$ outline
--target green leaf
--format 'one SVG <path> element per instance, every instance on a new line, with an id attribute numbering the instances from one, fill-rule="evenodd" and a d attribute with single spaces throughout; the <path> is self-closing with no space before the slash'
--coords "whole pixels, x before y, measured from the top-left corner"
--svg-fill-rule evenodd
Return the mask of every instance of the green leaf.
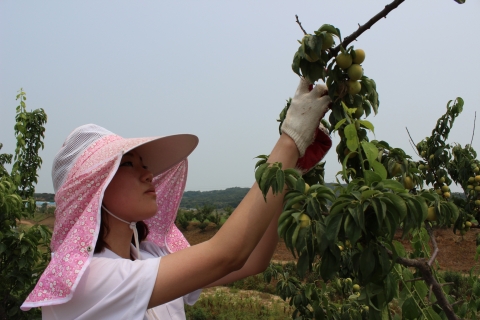
<path id="1" fill-rule="evenodd" d="M 371 143 L 366 141 L 362 141 L 361 144 L 362 148 L 364 151 L 369 163 L 375 161 L 377 158 L 379 150 L 378 149 L 375 145 Z"/>
<path id="2" fill-rule="evenodd" d="M 365 181 L 368 186 L 371 186 L 373 182 L 380 182 L 382 181 L 382 177 L 378 174 L 372 171 L 366 170 L 364 173 L 364 177 Z"/>
<path id="3" fill-rule="evenodd" d="M 334 130 L 338 130 L 346 121 L 347 119 L 345 118 L 343 119 L 340 120 L 340 122 L 339 120 L 335 126 Z"/>
<path id="4" fill-rule="evenodd" d="M 421 314 L 421 310 L 419 309 L 415 300 L 413 297 L 408 297 L 405 301 L 402 306 L 402 316 L 406 319 L 414 319 L 418 318 Z"/>
<path id="5" fill-rule="evenodd" d="M 360 124 L 371 131 L 374 132 L 374 127 L 372 123 L 366 120 L 359 120 Z"/>
<path id="6" fill-rule="evenodd" d="M 355 124 L 350 124 L 345 127 L 344 132 L 345 137 L 347 140 L 346 144 L 347 144 L 348 149 L 351 151 L 357 151 L 359 143 L 357 133 L 357 131 L 355 127 Z"/>
<path id="7" fill-rule="evenodd" d="M 285 182 L 285 176 L 283 171 L 282 170 L 278 170 L 276 174 L 277 185 L 279 189 L 280 192 L 282 192 L 284 188 Z"/>
<path id="8" fill-rule="evenodd" d="M 416 281 L 414 284 L 416 290 L 418 294 L 422 299 L 426 297 L 426 296 L 429 291 L 429 290 L 424 281 Z"/>
<path id="9" fill-rule="evenodd" d="M 381 163 L 376 160 L 375 160 L 371 162 L 369 161 L 370 166 L 372 167 L 377 174 L 379 174 L 382 179 L 386 179 L 387 177 L 387 172 L 385 168 Z"/>

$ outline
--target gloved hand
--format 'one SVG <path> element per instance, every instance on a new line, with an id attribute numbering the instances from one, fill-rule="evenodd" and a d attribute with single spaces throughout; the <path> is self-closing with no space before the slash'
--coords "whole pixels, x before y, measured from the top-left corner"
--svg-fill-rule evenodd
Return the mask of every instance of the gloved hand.
<path id="1" fill-rule="evenodd" d="M 313 89 L 309 89 L 310 84 L 306 79 L 301 78 L 300 83 L 290 105 L 285 119 L 281 127 L 281 131 L 291 137 L 296 144 L 301 158 L 305 156 L 306 149 L 314 142 L 319 125 L 321 120 L 329 109 L 329 104 L 332 102 L 328 94 L 326 86 L 317 84 Z"/>

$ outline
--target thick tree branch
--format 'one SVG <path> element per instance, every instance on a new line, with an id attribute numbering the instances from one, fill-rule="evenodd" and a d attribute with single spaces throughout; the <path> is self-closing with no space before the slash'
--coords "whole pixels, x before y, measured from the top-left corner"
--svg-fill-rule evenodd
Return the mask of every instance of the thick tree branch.
<path id="1" fill-rule="evenodd" d="M 354 32 L 350 35 L 344 38 L 343 42 L 336 47 L 332 49 L 330 53 L 330 57 L 336 56 L 340 50 L 340 47 L 346 48 L 349 44 L 355 40 L 364 32 L 369 29 L 377 22 L 382 18 L 386 18 L 389 12 L 397 8 L 401 3 L 406 0 L 394 0 L 393 2 L 385 6 L 385 8 L 376 15 L 369 20 L 368 22 L 361 26 Z"/>
<path id="2" fill-rule="evenodd" d="M 447 299 L 442 289 L 442 284 L 439 284 L 433 275 L 431 267 L 425 259 L 412 259 L 397 257 L 395 261 L 400 264 L 407 267 L 412 267 L 418 269 L 427 285 L 431 288 L 431 292 L 433 292 L 437 300 L 438 305 L 440 306 L 449 320 L 460 320 L 454 312 L 452 306 Z M 393 253 L 388 249 L 384 247 L 388 255 L 393 259 Z"/>

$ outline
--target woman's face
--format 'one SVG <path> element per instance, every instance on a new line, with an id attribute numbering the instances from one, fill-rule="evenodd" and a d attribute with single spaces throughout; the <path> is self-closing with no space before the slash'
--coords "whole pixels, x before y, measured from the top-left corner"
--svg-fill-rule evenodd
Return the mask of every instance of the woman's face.
<path id="1" fill-rule="evenodd" d="M 118 170 L 105 191 L 103 202 L 104 206 L 115 215 L 129 222 L 135 222 L 144 220 L 154 216 L 157 210 L 156 197 L 155 190 L 152 183 L 153 175 L 143 163 L 141 156 L 134 150 L 123 155 Z"/>

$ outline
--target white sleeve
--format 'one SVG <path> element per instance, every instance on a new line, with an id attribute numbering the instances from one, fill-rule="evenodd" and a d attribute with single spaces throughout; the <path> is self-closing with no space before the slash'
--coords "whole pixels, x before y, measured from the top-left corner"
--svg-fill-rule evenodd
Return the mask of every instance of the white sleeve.
<path id="1" fill-rule="evenodd" d="M 94 257 L 81 278 L 71 300 L 64 304 L 42 308 L 43 319 L 126 319 L 131 320 L 136 319 L 143 320 L 154 286 L 161 258 L 130 261 L 132 260 Z"/>

